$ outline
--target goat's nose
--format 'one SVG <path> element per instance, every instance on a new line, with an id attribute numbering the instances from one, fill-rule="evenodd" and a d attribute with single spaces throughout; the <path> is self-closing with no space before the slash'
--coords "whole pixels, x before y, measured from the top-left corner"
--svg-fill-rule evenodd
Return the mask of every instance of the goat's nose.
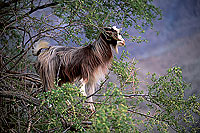
<path id="1" fill-rule="evenodd" d="M 125 41 L 123 40 L 119 42 L 121 46 L 125 46 Z"/>
<path id="2" fill-rule="evenodd" d="M 126 45 L 125 44 L 125 41 L 122 41 L 122 46 Z"/>
<path id="3" fill-rule="evenodd" d="M 125 45 L 125 41 L 123 40 L 119 40 L 121 41 L 117 41 L 117 45 L 120 46 L 124 46 Z"/>

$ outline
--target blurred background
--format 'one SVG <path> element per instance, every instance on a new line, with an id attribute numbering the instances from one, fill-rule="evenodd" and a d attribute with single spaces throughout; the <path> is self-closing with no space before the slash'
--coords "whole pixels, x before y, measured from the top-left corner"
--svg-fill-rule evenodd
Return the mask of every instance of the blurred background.
<path id="1" fill-rule="evenodd" d="M 146 27 L 146 32 L 140 35 L 134 28 L 122 29 L 125 31 L 134 36 L 142 36 L 142 38 L 146 38 L 148 41 L 148 43 L 143 43 L 139 44 L 127 41 L 126 42 L 126 48 L 119 48 L 119 52 L 122 52 L 122 50 L 128 50 L 130 54 L 131 58 L 136 58 L 139 62 L 137 63 L 137 67 L 140 68 L 139 75 L 138 75 L 141 80 L 144 80 L 144 78 L 148 72 L 153 73 L 155 72 L 156 74 L 161 75 L 165 74 L 168 68 L 175 66 L 180 66 L 183 70 L 183 76 L 185 81 L 192 83 L 193 90 L 188 91 L 187 95 L 191 95 L 195 93 L 200 95 L 200 88 L 199 90 L 200 82 L 200 21 L 200 0 L 154 0 L 156 7 L 160 7 L 162 11 L 163 15 L 163 19 L 159 21 L 154 21 L 154 28 Z M 47 15 L 51 13 L 51 9 L 47 7 L 46 12 L 43 10 L 36 11 L 33 15 L 38 16 L 45 13 Z M 56 42 L 50 40 L 52 45 L 57 45 Z M 55 21 L 58 18 L 54 18 Z M 160 33 L 157 35 L 157 31 Z"/>
<path id="2" fill-rule="evenodd" d="M 149 42 L 140 44 L 131 44 L 131 42 L 127 42 L 126 45 L 127 45 L 126 49 L 130 51 L 131 57 L 135 57 L 139 61 L 136 66 L 140 68 L 139 74 L 139 78 L 144 79 L 147 72 L 155 73 L 159 75 L 165 74 L 168 68 L 175 66 L 180 66 L 183 70 L 183 76 L 185 81 L 192 83 L 193 89 L 187 92 L 186 96 L 194 94 L 200 94 L 200 88 L 199 90 L 200 82 L 200 0 L 154 0 L 155 4 L 161 8 L 163 12 L 163 20 L 155 22 L 154 26 L 154 30 L 147 28 L 145 33 L 139 36 L 147 38 Z M 130 34 L 134 35 L 136 34 L 131 28 L 127 30 Z M 159 31 L 159 35 L 157 35 L 156 31 Z"/>

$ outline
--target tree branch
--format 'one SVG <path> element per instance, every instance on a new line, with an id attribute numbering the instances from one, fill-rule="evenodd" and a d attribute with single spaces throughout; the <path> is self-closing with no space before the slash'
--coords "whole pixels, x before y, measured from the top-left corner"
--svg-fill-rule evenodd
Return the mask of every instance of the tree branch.
<path id="1" fill-rule="evenodd" d="M 137 114 L 138 114 L 147 118 L 157 119 L 155 117 L 151 116 L 138 112 L 128 109 L 127 111 Z"/>
<path id="2" fill-rule="evenodd" d="M 23 100 L 36 106 L 40 105 L 40 103 L 41 101 L 33 97 L 25 95 L 26 94 L 17 93 L 19 92 L 7 91 L 0 91 L 0 97 L 13 98 L 20 99 L 18 100 Z"/>
<path id="3" fill-rule="evenodd" d="M 150 95 L 146 94 L 123 94 L 120 96 L 129 97 L 133 97 L 137 96 L 146 97 Z M 93 96 L 106 96 L 103 94 L 96 94 Z M 113 95 L 108 95 L 111 96 Z"/>
<path id="4" fill-rule="evenodd" d="M 32 9 L 28 12 L 22 15 L 21 14 L 21 18 L 27 17 L 29 15 L 38 10 L 53 6 L 58 5 L 56 4 L 60 4 L 58 2 L 54 2 L 54 3 L 45 4 L 41 6 L 35 7 L 37 8 Z M 12 26 L 12 22 L 13 24 L 16 20 L 17 22 L 17 16 L 16 19 L 14 19 L 7 24 L 6 25 L 8 26 L 5 26 L 4 30 L 10 26 L 11 24 Z M 13 1 L 14 1 L 15 0 L 13 0 Z M 7 3 L 7 5 L 8 5 L 8 4 Z"/>
<path id="5" fill-rule="evenodd" d="M 20 0 L 13 0 L 6 3 L 2 2 L 0 2 L 0 9 L 2 9 L 6 7 L 8 7 L 13 3 L 15 3 L 19 1 Z"/>
<path id="6" fill-rule="evenodd" d="M 56 2 L 55 2 L 53 3 L 45 4 L 41 6 L 39 6 L 35 8 L 30 10 L 30 11 L 23 15 L 23 17 L 27 17 L 26 16 L 31 14 L 36 11 L 42 9 L 49 7 L 54 6 L 60 3 Z"/>

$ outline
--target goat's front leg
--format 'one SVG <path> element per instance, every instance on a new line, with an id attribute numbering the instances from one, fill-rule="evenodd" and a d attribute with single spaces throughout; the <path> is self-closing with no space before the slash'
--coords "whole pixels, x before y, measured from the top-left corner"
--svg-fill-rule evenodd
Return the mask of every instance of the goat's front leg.
<path id="1" fill-rule="evenodd" d="M 95 107 L 93 103 L 93 97 L 89 95 L 92 95 L 95 91 L 95 86 L 93 85 L 89 88 L 88 89 L 88 96 L 90 96 L 87 101 L 89 102 L 90 107 L 91 111 L 95 111 Z"/>
<path id="2" fill-rule="evenodd" d="M 87 82 L 85 86 L 87 90 L 88 94 L 87 96 L 88 96 L 92 95 L 95 91 L 95 87 L 94 83 Z M 90 109 L 91 111 L 95 111 L 95 107 L 93 103 L 93 99 L 92 96 L 88 98 L 87 101 L 88 102 L 89 102 Z"/>

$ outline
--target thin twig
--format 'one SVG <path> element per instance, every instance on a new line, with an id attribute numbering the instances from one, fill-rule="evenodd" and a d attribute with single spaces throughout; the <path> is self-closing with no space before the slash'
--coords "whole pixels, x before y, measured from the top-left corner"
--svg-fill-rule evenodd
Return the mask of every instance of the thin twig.
<path id="1" fill-rule="evenodd" d="M 127 111 L 137 114 L 138 114 L 145 117 L 149 118 L 156 119 L 155 117 L 148 115 L 138 112 L 128 109 Z"/>
<path id="2" fill-rule="evenodd" d="M 107 17 L 105 18 L 102 24 L 103 25 L 104 25 L 108 18 L 111 14 L 112 13 L 108 13 Z"/>
<path id="3" fill-rule="evenodd" d="M 65 131 L 64 129 L 63 133 L 66 133 L 71 127 L 72 126 L 68 127 Z"/>
<path id="4" fill-rule="evenodd" d="M 137 96 L 146 97 L 150 95 L 146 94 L 122 94 L 119 96 L 129 97 L 133 97 Z M 113 95 L 108 95 L 100 94 L 96 94 L 93 96 L 111 96 Z"/>
<path id="5" fill-rule="evenodd" d="M 28 126 L 27 133 L 30 133 L 32 122 L 30 108 L 28 112 L 29 118 L 29 122 Z"/>

